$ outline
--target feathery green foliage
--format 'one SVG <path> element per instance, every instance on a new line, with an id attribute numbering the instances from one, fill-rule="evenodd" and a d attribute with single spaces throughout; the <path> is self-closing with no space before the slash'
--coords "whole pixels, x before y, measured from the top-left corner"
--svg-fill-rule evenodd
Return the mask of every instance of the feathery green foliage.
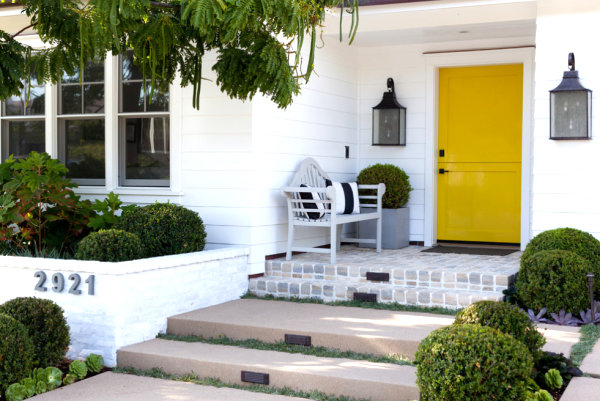
<path id="1" fill-rule="evenodd" d="M 198 108 L 202 76 L 202 62 L 205 51 L 214 50 L 217 54 L 217 62 L 213 68 L 217 74 L 217 85 L 230 96 L 241 99 L 251 99 L 258 91 L 269 97 L 280 107 L 285 108 L 299 92 L 301 83 L 308 81 L 314 68 L 314 57 L 318 30 L 324 21 L 326 8 L 340 6 L 340 23 L 345 12 L 353 15 L 348 41 L 353 42 L 358 26 L 358 0 L 88 0 L 20 0 L 24 12 L 44 43 L 51 45 L 43 49 L 33 49 L 16 41 L 15 36 L 0 30 L 0 100 L 21 92 L 33 67 L 40 82 L 58 82 L 64 73 L 71 74 L 91 60 L 103 60 L 108 53 L 121 54 L 133 48 L 135 63 L 142 71 L 145 78 L 151 80 L 151 91 L 169 86 L 179 72 L 182 86 L 194 85 L 193 104 Z M 301 53 L 305 37 L 310 38 L 310 49 L 307 63 L 303 66 Z"/>

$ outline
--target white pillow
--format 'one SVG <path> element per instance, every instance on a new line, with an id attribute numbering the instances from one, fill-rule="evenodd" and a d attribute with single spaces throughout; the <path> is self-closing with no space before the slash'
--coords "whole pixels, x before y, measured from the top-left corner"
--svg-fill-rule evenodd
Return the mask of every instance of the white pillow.
<path id="1" fill-rule="evenodd" d="M 330 180 L 326 180 L 326 187 L 332 186 L 335 190 L 336 204 L 336 214 L 351 214 L 360 213 L 360 208 L 358 194 L 357 182 L 345 183 L 334 182 Z"/>
<path id="2" fill-rule="evenodd" d="M 306 211 L 305 216 L 309 219 L 315 220 L 320 219 L 324 216 L 324 212 L 325 208 L 323 203 L 317 202 L 302 202 L 303 209 L 314 209 L 318 212 L 310 212 Z M 315 192 L 300 192 L 300 198 L 304 200 L 321 200 L 319 193 Z M 310 188 L 310 186 L 301 183 L 301 187 L 306 187 Z"/>

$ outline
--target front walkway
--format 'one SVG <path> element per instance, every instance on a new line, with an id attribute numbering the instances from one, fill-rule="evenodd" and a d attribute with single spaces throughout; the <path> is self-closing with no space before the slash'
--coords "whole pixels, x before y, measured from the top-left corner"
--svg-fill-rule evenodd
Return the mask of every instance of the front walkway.
<path id="1" fill-rule="evenodd" d="M 348 245 L 342 247 L 337 256 L 337 263 L 331 266 L 328 254 L 306 253 L 294 256 L 290 262 L 280 259 L 265 261 L 265 276 L 250 280 L 250 291 L 260 296 L 268 294 L 281 297 L 319 298 L 326 301 L 347 300 L 353 299 L 355 292 L 376 294 L 378 302 L 390 302 L 426 306 L 441 306 L 449 308 L 460 308 L 482 299 L 500 300 L 503 296 L 502 291 L 508 288 L 518 272 L 521 252 L 517 252 L 504 256 L 426 253 L 420 251 L 428 248 L 413 246 L 397 250 L 384 250 L 378 255 L 374 250 Z M 367 280 L 367 272 L 380 272 L 389 274 L 389 282 L 373 281 Z"/>

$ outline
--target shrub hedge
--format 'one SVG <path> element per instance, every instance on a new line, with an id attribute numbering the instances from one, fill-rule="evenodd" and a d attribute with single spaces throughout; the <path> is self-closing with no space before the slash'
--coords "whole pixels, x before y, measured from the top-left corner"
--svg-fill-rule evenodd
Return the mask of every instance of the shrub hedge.
<path id="1" fill-rule="evenodd" d="M 0 313 L 7 315 L 19 321 L 26 329 L 33 342 L 34 353 L 33 357 L 34 367 L 45 367 L 55 365 L 62 361 L 68 349 L 70 343 L 69 328 L 65 319 L 63 309 L 51 300 L 28 297 L 23 297 L 10 300 L 0 306 Z"/>
<path id="2" fill-rule="evenodd" d="M 531 376 L 533 365 L 532 357 L 524 345 L 510 336 L 492 328 L 475 324 L 471 325 L 453 325 L 436 330 L 421 342 L 416 354 L 417 374 L 417 381 L 423 401 L 437 401 L 441 400 L 454 401 L 462 400 L 479 401 L 521 400 L 525 398 L 526 384 Z"/>
<path id="3" fill-rule="evenodd" d="M 410 185 L 408 175 L 400 168 L 392 164 L 376 164 L 363 169 L 359 174 L 357 180 L 358 184 L 363 184 L 375 185 L 381 183 L 386 184 L 386 190 L 382 200 L 383 208 L 399 208 L 404 206 L 408 201 L 410 196 L 410 192 L 413 188 Z M 375 194 L 375 191 L 363 191 L 367 194 Z"/>
<path id="4" fill-rule="evenodd" d="M 477 324 L 493 328 L 511 336 L 525 345 L 536 360 L 541 354 L 541 349 L 545 342 L 543 335 L 538 332 L 535 326 L 526 313 L 521 310 L 517 307 L 504 302 L 497 302 L 485 300 L 474 303 L 459 312 L 455 320 L 455 324 Z"/>
<path id="5" fill-rule="evenodd" d="M 145 256 L 150 257 L 199 251 L 204 249 L 206 233 L 202 220 L 197 213 L 181 206 L 169 203 L 158 203 L 150 205 L 125 210 L 114 228 L 137 234 L 145 248 Z"/>
<path id="6" fill-rule="evenodd" d="M 91 233 L 78 244 L 77 250 L 75 255 L 76 259 L 85 260 L 94 260 L 112 262 L 126 261 L 141 258 L 144 253 L 144 249 L 139 237 L 135 234 L 121 230 L 113 229 L 109 229 Z"/>
<path id="7" fill-rule="evenodd" d="M 538 311 L 545 307 L 548 313 L 558 312 L 562 309 L 568 312 L 576 313 L 589 307 L 589 292 L 586 276 L 592 267 L 589 261 L 571 251 L 563 250 L 549 250 L 523 255 L 519 272 L 515 284 L 517 294 L 523 304 L 528 308 Z M 594 285 L 597 293 L 599 287 L 597 279 Z"/>
<path id="8" fill-rule="evenodd" d="M 25 326 L 14 318 L 0 312 L 0 396 L 12 384 L 28 376 L 33 366 L 34 346 Z"/>

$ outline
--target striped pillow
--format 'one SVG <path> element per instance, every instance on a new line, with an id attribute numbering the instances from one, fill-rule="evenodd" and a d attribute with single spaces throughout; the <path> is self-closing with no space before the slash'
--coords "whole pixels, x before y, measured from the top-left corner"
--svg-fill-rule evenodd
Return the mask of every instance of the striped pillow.
<path id="1" fill-rule="evenodd" d="M 323 203 L 317 202 L 302 202 L 303 209 L 311 209 L 324 210 L 325 208 Z M 300 192 L 300 198 L 304 200 L 322 200 L 317 192 Z M 324 212 L 305 212 L 306 217 L 313 220 L 321 219 L 324 216 Z M 301 183 L 300 187 L 310 187 Z"/>
<path id="2" fill-rule="evenodd" d="M 330 180 L 326 180 L 326 187 L 332 186 L 335 190 L 336 204 L 336 214 L 351 214 L 360 213 L 357 182 L 345 183 L 334 182 Z"/>

